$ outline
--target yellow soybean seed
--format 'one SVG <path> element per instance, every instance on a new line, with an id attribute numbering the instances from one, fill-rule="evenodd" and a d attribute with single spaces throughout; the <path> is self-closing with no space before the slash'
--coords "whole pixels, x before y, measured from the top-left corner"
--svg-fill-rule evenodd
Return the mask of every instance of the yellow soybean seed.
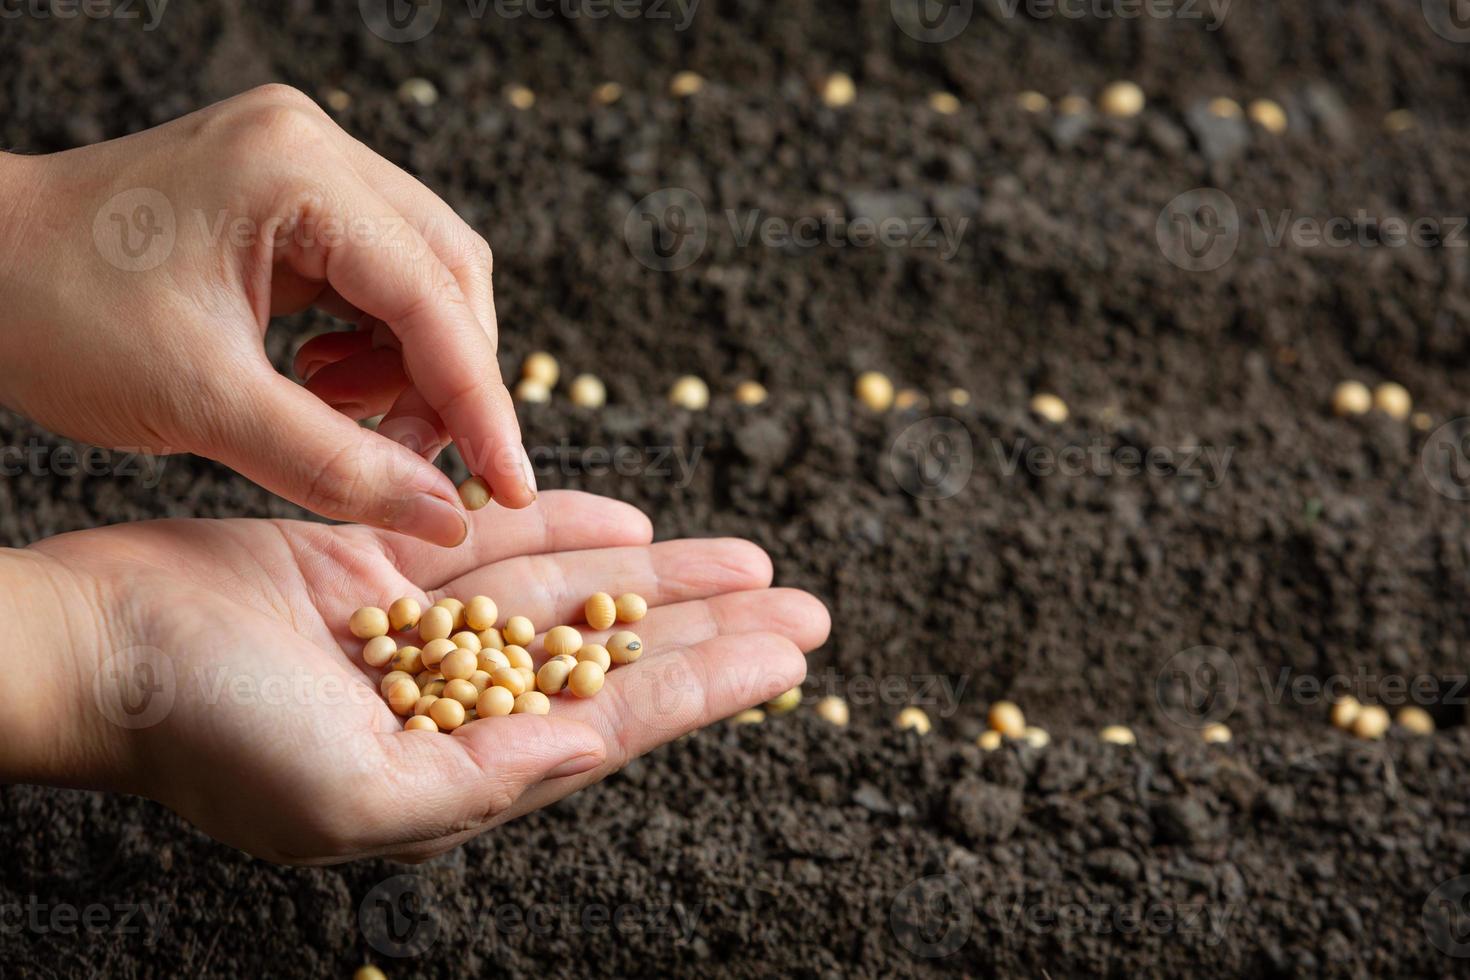
<path id="1" fill-rule="evenodd" d="M 1399 725 L 1412 733 L 1420 735 L 1429 735 L 1434 733 L 1436 727 L 1432 716 L 1422 707 L 1415 705 L 1408 705 L 1399 710 L 1396 720 Z"/>
<path id="2" fill-rule="evenodd" d="M 945 115 L 954 115 L 960 110 L 961 106 L 960 100 L 952 93 L 941 91 L 935 91 L 928 96 L 929 107 L 936 112 Z"/>
<path id="3" fill-rule="evenodd" d="M 407 719 L 404 726 L 405 731 L 426 731 L 435 732 L 439 731 L 439 727 L 435 721 L 430 717 L 426 715 L 416 715 Z M 376 976 L 383 976 L 380 971 Z"/>
<path id="4" fill-rule="evenodd" d="M 1228 726 L 1222 723 L 1213 723 L 1206 726 L 1200 733 L 1205 742 L 1215 744 L 1222 744 L 1230 742 L 1232 738 L 1232 733 Z"/>
<path id="5" fill-rule="evenodd" d="M 487 629 L 479 630 L 476 634 L 481 643 L 482 649 L 502 650 L 506 644 L 500 630 L 492 627 Z"/>
<path id="6" fill-rule="evenodd" d="M 526 690 L 534 690 L 536 686 L 536 672 L 534 668 L 517 667 L 513 669 L 518 671 L 522 677 Z"/>
<path id="7" fill-rule="evenodd" d="M 492 673 L 499 668 L 512 666 L 502 650 L 482 649 L 477 655 L 477 668 L 488 673 Z"/>
<path id="8" fill-rule="evenodd" d="M 585 644 L 577 653 L 575 658 L 580 662 L 591 662 L 596 663 L 605 671 L 610 669 L 612 663 L 610 654 L 606 647 L 600 644 Z"/>
<path id="9" fill-rule="evenodd" d="M 393 602 L 387 611 L 391 629 L 396 632 L 400 632 L 414 628 L 418 624 L 421 614 L 421 607 L 417 600 L 410 597 L 401 597 Z"/>
<path id="10" fill-rule="evenodd" d="M 630 631 L 620 631 L 609 638 L 606 647 L 613 663 L 622 665 L 635 662 L 643 654 L 643 644 L 641 638 L 636 634 Z"/>
<path id="11" fill-rule="evenodd" d="M 488 597 L 481 595 L 473 597 L 464 607 L 465 623 L 468 629 L 478 632 L 492 628 L 497 620 L 499 613 L 496 603 Z"/>
<path id="12" fill-rule="evenodd" d="M 1250 102 L 1247 111 L 1249 118 L 1264 129 L 1273 134 L 1280 134 L 1288 128 L 1288 120 L 1285 112 L 1280 104 L 1271 99 L 1259 98 Z"/>
<path id="13" fill-rule="evenodd" d="M 421 661 L 424 667 L 428 669 L 438 670 L 443 660 L 449 655 L 460 649 L 457 645 L 446 637 L 432 640 L 425 644 L 421 653 Z"/>
<path id="14" fill-rule="evenodd" d="M 1031 113 L 1038 113 L 1046 111 L 1050 105 L 1050 100 L 1042 93 L 1032 90 L 1027 90 L 1018 94 L 1016 98 L 1017 105 L 1024 111 Z"/>
<path id="15" fill-rule="evenodd" d="M 380 692 L 385 698 L 393 685 L 402 681 L 407 681 L 414 684 L 417 688 L 417 683 L 413 676 L 401 671 L 392 671 L 384 674 L 380 681 Z"/>
<path id="16" fill-rule="evenodd" d="M 1076 94 L 1069 94 L 1060 98 L 1057 102 L 1057 109 L 1059 113 L 1069 116 L 1083 115 L 1090 111 L 1091 105 L 1087 97 Z"/>
<path id="17" fill-rule="evenodd" d="M 532 90 L 522 84 L 513 84 L 506 87 L 505 94 L 507 101 L 515 108 L 522 111 L 529 110 L 535 105 L 536 97 Z"/>
<path id="18" fill-rule="evenodd" d="M 473 652 L 479 652 L 483 645 L 477 634 L 468 630 L 462 630 L 452 635 L 449 639 L 459 648 Z"/>
<path id="19" fill-rule="evenodd" d="M 415 703 L 412 713 L 416 716 L 421 716 L 426 714 L 433 703 L 439 699 L 437 695 L 423 694 Z"/>
<path id="20" fill-rule="evenodd" d="M 550 656 L 569 655 L 574 655 L 583 645 L 581 634 L 574 628 L 569 626 L 557 626 L 550 630 L 546 635 L 543 642 L 544 648 Z"/>
<path id="21" fill-rule="evenodd" d="M 1408 418 L 1412 409 L 1412 398 L 1405 387 L 1394 382 L 1385 382 L 1375 388 L 1373 394 L 1373 403 L 1375 408 L 1394 419 L 1401 421 Z"/>
<path id="22" fill-rule="evenodd" d="M 1132 745 L 1136 743 L 1136 737 L 1129 727 L 1121 725 L 1110 725 L 1102 729 L 1099 734 L 1100 739 L 1111 744 L 1124 745 Z"/>
<path id="23" fill-rule="evenodd" d="M 581 660 L 568 673 L 566 687 L 573 695 L 579 698 L 591 697 L 601 690 L 605 681 L 605 668 L 593 660 Z"/>
<path id="24" fill-rule="evenodd" d="M 397 92 L 399 100 L 405 103 L 422 107 L 430 107 L 438 101 L 439 95 L 437 89 L 431 81 L 420 77 L 412 77 L 403 81 L 399 86 Z"/>
<path id="25" fill-rule="evenodd" d="M 1000 748 L 1003 743 L 1003 737 L 1000 732 L 993 729 L 989 729 L 981 733 L 977 739 L 977 743 L 978 747 L 987 752 L 994 751 Z"/>
<path id="26" fill-rule="evenodd" d="M 446 597 L 437 601 L 434 605 L 451 611 L 452 617 L 452 631 L 458 631 L 464 628 L 465 622 L 464 615 L 465 605 L 461 600 L 451 597 Z"/>
<path id="27" fill-rule="evenodd" d="M 468 511 L 475 511 L 481 509 L 488 505 L 492 499 L 492 492 L 484 479 L 478 476 L 472 476 L 458 485 L 458 492 L 462 503 Z"/>
<path id="28" fill-rule="evenodd" d="M 354 973 L 353 980 L 388 980 L 383 971 L 377 967 L 369 964 L 359 968 Z"/>
<path id="29" fill-rule="evenodd" d="M 1065 422 L 1069 416 L 1069 409 L 1065 402 L 1058 396 L 1048 393 L 1038 393 L 1031 398 L 1029 409 L 1040 417 L 1050 422 L 1057 424 Z"/>
<path id="30" fill-rule="evenodd" d="M 971 400 L 971 395 L 965 388 L 952 388 L 947 392 L 947 396 L 951 404 L 958 406 L 964 406 L 969 404 Z"/>
<path id="31" fill-rule="evenodd" d="M 568 390 L 569 397 L 573 404 L 585 408 L 600 408 L 605 405 L 607 398 L 606 386 L 599 378 L 590 374 L 580 374 L 573 379 Z"/>
<path id="32" fill-rule="evenodd" d="M 423 612 L 419 622 L 419 638 L 426 643 L 439 639 L 447 639 L 454 631 L 454 615 L 448 608 L 436 605 Z"/>
<path id="33" fill-rule="evenodd" d="M 1136 117 L 1143 109 L 1146 101 L 1144 92 L 1135 82 L 1123 80 L 1114 82 L 1105 87 L 1097 99 L 1100 110 L 1108 115 L 1120 118 Z"/>
<path id="34" fill-rule="evenodd" d="M 696 72 L 686 70 L 676 73 L 672 78 L 670 84 L 670 92 L 673 96 L 684 98 L 698 93 L 704 87 L 704 79 Z"/>
<path id="35" fill-rule="evenodd" d="M 491 679 L 490 672 L 482 669 L 477 669 L 466 679 L 476 688 L 477 692 L 483 693 L 491 684 Z"/>
<path id="36" fill-rule="evenodd" d="M 616 604 L 617 621 L 625 623 L 631 623 L 639 621 L 646 615 L 648 608 L 646 600 L 639 595 L 632 593 L 624 593 L 617 598 Z"/>
<path id="37" fill-rule="evenodd" d="M 407 646 L 399 649 L 396 654 L 392 663 L 392 669 L 415 675 L 421 672 L 424 668 L 422 662 L 422 652 L 420 648 L 415 646 Z"/>
<path id="38" fill-rule="evenodd" d="M 426 687 L 430 683 L 435 680 L 441 679 L 436 671 L 428 670 L 422 670 L 414 675 L 414 679 L 421 689 Z"/>
<path id="39" fill-rule="evenodd" d="M 447 681 L 467 679 L 478 667 L 478 659 L 475 652 L 463 649 L 457 649 L 445 656 L 439 665 L 439 670 L 441 674 Z"/>
<path id="40" fill-rule="evenodd" d="M 349 621 L 349 631 L 358 639 L 367 640 L 386 635 L 389 630 L 389 619 L 388 614 L 378 607 L 366 606 L 360 608 L 353 613 Z"/>
<path id="41" fill-rule="evenodd" d="M 1234 100 L 1227 97 L 1217 97 L 1211 99 L 1207 104 L 1207 109 L 1212 115 L 1223 119 L 1240 118 L 1242 114 L 1241 106 Z"/>
<path id="42" fill-rule="evenodd" d="M 507 644 L 523 647 L 532 642 L 535 636 L 535 628 L 531 620 L 523 616 L 512 616 L 506 622 L 503 632 L 504 639 Z"/>
<path id="43" fill-rule="evenodd" d="M 760 382 L 753 380 L 746 380 L 739 383 L 735 389 L 734 394 L 735 399 L 740 405 L 752 406 L 762 404 L 768 397 L 768 391 Z"/>
<path id="44" fill-rule="evenodd" d="M 733 725 L 742 725 L 761 724 L 765 719 L 765 712 L 758 708 L 751 708 L 740 712 L 733 716 L 730 720 Z"/>
<path id="45" fill-rule="evenodd" d="M 1352 724 L 1352 733 L 1359 738 L 1368 739 L 1378 739 L 1383 737 L 1390 727 L 1390 718 L 1386 709 L 1378 705 L 1365 705 L 1359 711 Z"/>
<path id="46" fill-rule="evenodd" d="M 521 714 L 546 715 L 550 713 L 550 701 L 545 694 L 538 691 L 528 690 L 515 698 L 511 714 Z"/>
<path id="47" fill-rule="evenodd" d="M 854 388 L 855 396 L 871 410 L 880 412 L 885 411 L 892 406 L 894 399 L 894 387 L 892 381 L 884 374 L 874 371 L 863 372 L 857 379 Z"/>
<path id="48" fill-rule="evenodd" d="M 549 695 L 558 694 L 565 687 L 572 668 L 566 661 L 560 658 L 553 658 L 544 663 L 536 675 L 536 687 L 543 693 Z"/>
<path id="49" fill-rule="evenodd" d="M 508 645 L 501 652 L 511 667 L 528 669 L 534 667 L 534 662 L 529 653 L 520 645 Z"/>
<path id="50" fill-rule="evenodd" d="M 1027 726 L 1022 733 L 1022 740 L 1032 747 L 1038 749 L 1043 748 L 1050 744 L 1051 736 L 1046 730 L 1035 726 Z"/>
<path id="51" fill-rule="evenodd" d="M 844 727 L 850 722 L 850 710 L 848 704 L 843 698 L 833 695 L 829 695 L 819 700 L 814 709 L 818 716 L 829 723 L 839 727 Z"/>
<path id="52" fill-rule="evenodd" d="M 623 89 L 619 83 L 609 81 L 601 84 L 594 90 L 593 97 L 596 102 L 603 105 L 610 105 L 615 103 L 622 97 Z"/>
<path id="53" fill-rule="evenodd" d="M 397 651 L 397 644 L 390 636 L 382 635 L 368 640 L 364 645 L 362 651 L 362 658 L 367 665 L 376 668 L 381 668 L 394 658 Z"/>
<path id="54" fill-rule="evenodd" d="M 604 592 L 599 592 L 592 595 L 586 602 L 584 606 L 584 617 L 588 625 L 595 630 L 605 630 L 612 626 L 617 616 L 617 609 L 615 601 L 612 596 Z"/>
<path id="55" fill-rule="evenodd" d="M 1356 381 L 1344 381 L 1337 385 L 1332 394 L 1331 405 L 1334 412 L 1340 416 L 1361 415 L 1366 413 L 1371 409 L 1373 402 L 1372 396 L 1366 385 Z"/>
<path id="56" fill-rule="evenodd" d="M 1332 725 L 1343 730 L 1350 730 L 1359 713 L 1362 709 L 1360 702 L 1354 697 L 1349 695 L 1335 701 L 1331 708 L 1329 717 Z"/>
<path id="57" fill-rule="evenodd" d="M 1002 700 L 994 703 L 991 707 L 988 714 L 988 722 L 990 727 L 1008 738 L 1020 738 L 1024 733 L 1026 725 L 1024 715 L 1019 707 L 1014 702 Z"/>
<path id="58" fill-rule="evenodd" d="M 494 686 L 502 687 L 510 691 L 513 696 L 518 696 L 527 690 L 528 686 L 521 668 L 513 667 L 499 668 L 491 674 L 491 681 Z"/>
<path id="59" fill-rule="evenodd" d="M 431 708 L 428 716 L 442 731 L 451 732 L 463 725 L 466 719 L 466 713 L 464 705 L 457 700 L 446 697 L 438 700 Z"/>
<path id="60" fill-rule="evenodd" d="M 895 719 L 895 726 L 901 730 L 912 730 L 921 735 L 928 734 L 932 727 L 930 720 L 925 712 L 917 706 L 910 706 L 901 710 Z"/>
<path id="61" fill-rule="evenodd" d="M 927 408 L 928 400 L 926 396 L 914 389 L 905 388 L 898 391 L 894 401 L 894 407 L 899 410 L 905 410 L 916 407 Z"/>
<path id="62" fill-rule="evenodd" d="M 549 388 L 554 387 L 560 378 L 560 369 L 556 358 L 546 351 L 536 351 L 527 356 L 522 365 L 521 372 L 522 378 L 535 381 Z"/>
<path id="63" fill-rule="evenodd" d="M 480 693 L 468 679 L 455 679 L 446 681 L 441 698 L 456 701 L 467 709 L 473 707 L 476 703 Z"/>
<path id="64" fill-rule="evenodd" d="M 389 705 L 395 714 L 402 716 L 410 715 L 417 702 L 422 695 L 418 686 L 411 678 L 396 681 L 388 688 L 386 697 Z"/>
<path id="65" fill-rule="evenodd" d="M 826 79 L 821 94 L 822 101 L 829 107 L 838 108 L 851 104 L 855 98 L 855 85 L 852 78 L 844 72 L 835 72 Z"/>
<path id="66" fill-rule="evenodd" d="M 442 677 L 432 679 L 426 684 L 421 686 L 422 694 L 438 697 L 442 696 L 447 683 Z"/>
<path id="67" fill-rule="evenodd" d="M 551 388 L 538 380 L 529 378 L 525 378 L 517 382 L 513 394 L 517 401 L 534 404 L 542 404 L 548 402 L 551 397 Z"/>
<path id="68" fill-rule="evenodd" d="M 679 407 L 693 411 L 703 410 L 708 406 L 710 398 L 709 386 L 699 377 L 688 375 L 676 380 L 669 392 L 669 401 Z"/>
<path id="69" fill-rule="evenodd" d="M 802 692 L 799 686 L 783 692 L 766 702 L 765 708 L 772 714 L 780 714 L 789 712 L 799 707 L 802 699 Z"/>
<path id="70" fill-rule="evenodd" d="M 483 718 L 504 716 L 510 714 L 513 708 L 516 695 L 510 690 L 502 686 L 491 686 L 482 693 L 477 701 L 476 710 L 479 717 Z"/>

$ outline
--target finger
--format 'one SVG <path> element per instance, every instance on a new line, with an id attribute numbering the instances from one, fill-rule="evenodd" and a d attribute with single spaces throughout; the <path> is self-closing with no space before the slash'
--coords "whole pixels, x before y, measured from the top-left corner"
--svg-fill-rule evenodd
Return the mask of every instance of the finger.
<path id="1" fill-rule="evenodd" d="M 404 389 L 384 415 L 377 428 L 378 434 L 397 442 L 431 462 L 448 443 L 447 430 L 442 421 L 418 389 L 410 385 Z"/>
<path id="2" fill-rule="evenodd" d="M 402 360 L 397 352 L 389 349 L 366 350 L 316 370 L 305 387 L 328 405 L 354 420 L 381 415 L 389 409 L 408 386 L 408 380 L 403 370 Z"/>
<path id="3" fill-rule="evenodd" d="M 457 595 L 485 594 L 498 602 L 503 617 L 526 616 L 542 631 L 561 623 L 583 623 L 583 606 L 593 592 L 638 593 L 652 606 L 762 588 L 771 582 L 772 569 L 769 557 L 756 545 L 740 539 L 685 539 L 646 546 L 604 547 L 591 551 L 549 553 L 526 555 L 477 569 L 446 585 L 446 592 Z"/>
<path id="4" fill-rule="evenodd" d="M 457 580 L 470 570 L 518 556 L 606 547 L 645 545 L 652 537 L 652 527 L 646 516 L 632 506 L 612 499 L 577 491 L 553 491 L 539 497 L 535 507 L 513 511 L 490 507 L 469 514 L 470 533 L 463 547 L 448 551 L 430 548 L 394 535 L 379 535 L 380 541 L 392 556 L 395 565 L 406 579 L 426 589 L 465 597 L 489 593 L 470 590 L 470 583 Z"/>
<path id="5" fill-rule="evenodd" d="M 351 421 L 262 363 L 255 382 L 229 386 L 216 394 L 210 445 L 192 448 L 231 467 L 275 493 L 321 515 L 399 532 L 450 548 L 465 540 L 468 524 L 454 486 L 440 470 L 407 449 Z"/>
<path id="6" fill-rule="evenodd" d="M 302 344 L 294 359 L 293 370 L 297 377 L 307 380 L 318 370 L 328 365 L 371 349 L 371 333 L 358 330 L 325 333 L 311 339 Z"/>

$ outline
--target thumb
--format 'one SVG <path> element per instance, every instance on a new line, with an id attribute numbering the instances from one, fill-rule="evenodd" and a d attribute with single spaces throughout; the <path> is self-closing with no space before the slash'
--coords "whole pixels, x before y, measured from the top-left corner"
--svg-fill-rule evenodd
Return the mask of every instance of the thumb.
<path id="1" fill-rule="evenodd" d="M 463 542 L 469 528 L 456 489 L 448 477 L 412 449 L 358 425 L 299 386 L 272 371 L 261 371 L 258 379 L 218 392 L 214 401 L 217 418 L 207 427 L 212 444 L 195 450 L 234 469 L 265 488 L 321 516 L 397 531 L 449 548 Z M 424 442 L 438 439 L 437 433 L 425 433 Z"/>

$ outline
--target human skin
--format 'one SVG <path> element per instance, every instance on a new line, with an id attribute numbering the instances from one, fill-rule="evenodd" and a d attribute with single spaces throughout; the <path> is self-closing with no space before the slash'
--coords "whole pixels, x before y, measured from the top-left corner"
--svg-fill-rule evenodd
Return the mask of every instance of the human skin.
<path id="1" fill-rule="evenodd" d="M 770 588 L 771 566 L 763 552 L 745 541 L 709 539 L 651 543 L 651 525 L 626 504 L 582 493 L 550 492 L 529 509 L 476 511 L 464 546 L 449 551 L 397 533 L 363 527 L 269 520 L 174 520 L 123 525 L 56 536 L 22 550 L 0 550 L 0 608 L 20 656 L 8 678 L 0 779 L 136 793 L 158 800 L 221 841 L 273 862 L 319 865 L 378 855 L 420 861 L 596 781 L 640 753 L 792 688 L 805 677 L 805 652 L 825 641 L 830 623 L 822 603 L 799 591 Z M 586 597 L 599 590 L 642 593 L 651 609 L 636 626 L 648 651 L 634 664 L 613 668 L 602 691 L 588 700 L 557 695 L 549 715 L 478 719 L 452 733 L 406 732 L 377 691 L 380 672 L 363 666 L 346 624 L 355 608 L 409 594 L 423 601 L 486 594 L 508 615 L 528 615 L 542 633 L 553 624 L 577 622 Z"/>
<path id="2" fill-rule="evenodd" d="M 217 459 L 280 495 L 324 516 L 400 531 L 443 546 L 455 546 L 465 535 L 465 511 L 450 480 L 430 462 L 451 438 L 472 470 L 485 477 L 501 507 L 527 507 L 535 497 L 535 479 L 497 363 L 491 251 L 485 241 L 432 192 L 343 131 L 311 99 L 286 86 L 271 84 L 130 137 L 42 157 L 0 154 L 0 402 L 62 434 L 96 444 L 157 454 L 186 451 Z M 304 386 L 275 372 L 262 344 L 270 319 L 312 306 L 356 324 L 358 329 L 327 334 L 303 345 L 295 364 Z M 376 432 L 356 423 L 384 414 Z"/>

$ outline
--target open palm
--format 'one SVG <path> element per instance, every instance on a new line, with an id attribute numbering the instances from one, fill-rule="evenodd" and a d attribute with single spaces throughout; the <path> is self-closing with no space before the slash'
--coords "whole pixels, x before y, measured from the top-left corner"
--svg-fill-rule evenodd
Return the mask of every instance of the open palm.
<path id="1" fill-rule="evenodd" d="M 795 686 L 805 676 L 804 652 L 824 642 L 830 625 L 824 607 L 805 592 L 770 588 L 771 565 L 758 547 L 736 540 L 687 540 L 654 544 L 648 519 L 629 506 L 582 493 L 556 492 L 522 512 L 492 508 L 473 514 L 466 544 L 449 550 L 367 527 L 263 520 L 183 520 L 140 523 L 60 536 L 34 546 L 95 586 L 111 641 L 79 669 L 78 684 L 96 692 L 99 736 L 122 771 L 115 784 L 159 800 L 219 839 L 277 862 L 320 863 L 381 854 L 422 859 L 595 781 L 644 751 Z M 579 621 L 585 597 L 596 591 L 635 591 L 649 599 L 650 613 L 637 627 L 648 652 L 637 663 L 612 669 L 602 692 L 589 700 L 555 697 L 550 716 L 517 715 L 478 720 L 451 734 L 406 731 L 377 693 L 379 672 L 363 666 L 346 625 L 353 609 L 410 594 L 427 603 L 443 596 L 489 595 L 505 615 L 528 615 L 539 629 Z M 141 662 L 157 694 L 139 702 L 128 689 Z"/>

